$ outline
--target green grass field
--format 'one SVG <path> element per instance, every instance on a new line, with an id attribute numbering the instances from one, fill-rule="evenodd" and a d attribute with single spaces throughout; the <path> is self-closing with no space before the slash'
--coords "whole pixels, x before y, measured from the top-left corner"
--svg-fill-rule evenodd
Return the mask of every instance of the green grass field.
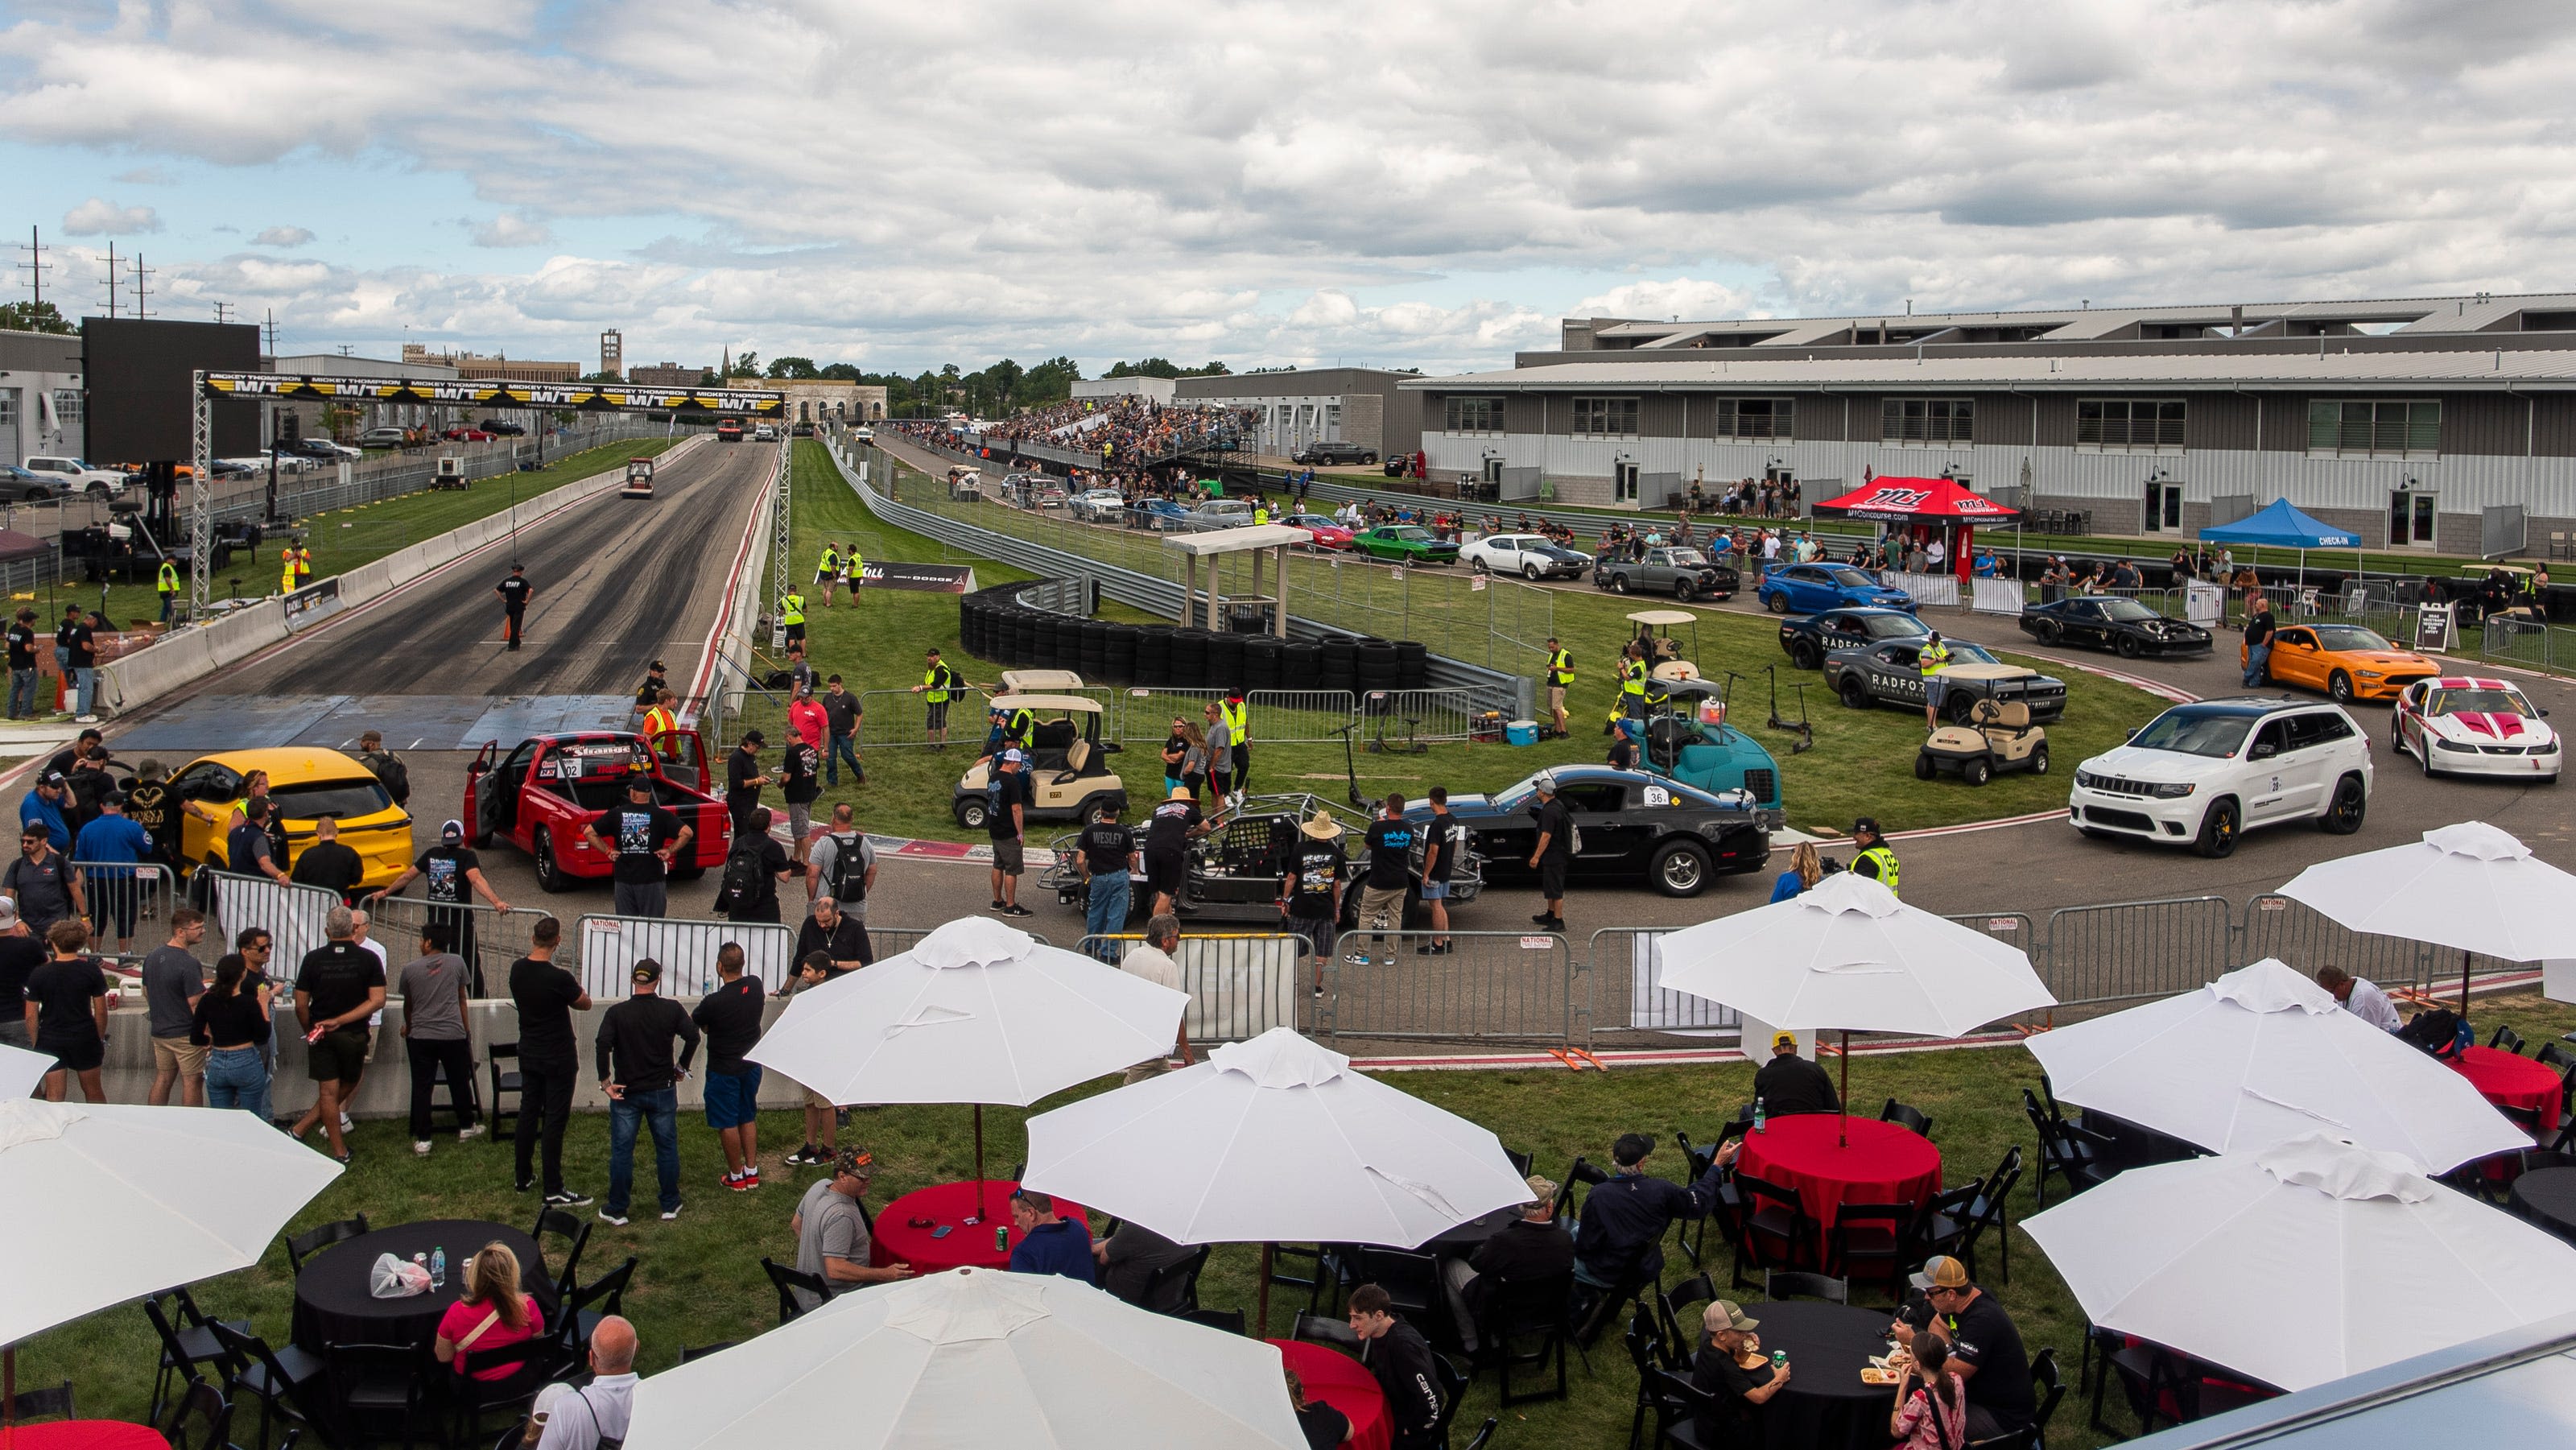
<path id="1" fill-rule="evenodd" d="M 596 1225 L 584 1258 L 585 1281 L 636 1257 L 641 1260 L 625 1307 L 640 1329 L 644 1372 L 671 1368 L 683 1347 L 749 1339 L 774 1324 L 774 1296 L 757 1263 L 765 1255 L 793 1262 L 788 1218 L 815 1170 L 786 1170 L 776 1160 L 797 1146 L 795 1113 L 767 1113 L 762 1124 L 765 1187 L 738 1195 L 716 1186 L 722 1159 L 700 1116 L 681 1117 L 685 1215 L 669 1226 L 644 1213 L 627 1229 Z M 1538 1172 L 1559 1179 L 1577 1153 L 1601 1161 L 1617 1134 L 1645 1131 L 1661 1143 L 1647 1170 L 1678 1177 L 1674 1129 L 1707 1141 L 1750 1093 L 1751 1066 L 1621 1068 L 1606 1074 L 1548 1071 L 1395 1073 L 1384 1081 L 1491 1128 L 1506 1146 L 1534 1154 Z M 1851 1066 L 1851 1101 L 1868 1117 L 1891 1095 L 1930 1114 L 1950 1186 L 1990 1172 L 2015 1143 L 2035 1165 L 2034 1137 L 2020 1111 L 2019 1088 L 2038 1083 L 2037 1065 L 2017 1048 L 1858 1058 Z M 368 1122 L 352 1138 L 355 1167 L 295 1219 L 291 1232 L 363 1212 L 378 1226 L 443 1216 L 532 1224 L 536 1201 L 510 1191 L 511 1147 L 484 1139 L 460 1146 L 444 1133 L 429 1158 L 412 1157 L 402 1124 Z M 141 1310 L 124 1306 L 34 1338 L 18 1351 L 22 1387 L 73 1381 L 83 1416 L 139 1418 L 147 1409 L 156 1349 Z M 2053 1346 L 2070 1387 L 2048 1441 L 2063 1450 L 2107 1443 L 2083 1426 L 2085 1408 L 2072 1387 L 2086 1320 L 2047 1260 L 2015 1231 L 2009 1284 L 2002 1282 L 2000 1245 L 1990 1236 L 1979 1248 L 1979 1269 L 2014 1318 L 2031 1353 Z M 1615 1332 L 1571 1365 L 1569 1400 L 1505 1410 L 1497 1446 L 1608 1450 L 1624 1442 L 1635 1379 Z M 858 1111 L 841 1141 L 871 1147 L 881 1165 L 871 1207 L 922 1185 L 969 1176 L 973 1166 L 969 1108 L 907 1106 Z M 212 1315 L 247 1318 L 274 1344 L 288 1339 L 293 1284 L 281 1245 L 253 1269 L 198 1285 L 197 1300 Z M 1205 1306 L 1254 1309 L 1256 1249 L 1226 1245 L 1214 1255 L 1199 1294 Z M 2506 1022 L 2537 1042 L 2576 1027 L 2576 1008 L 2530 996 L 2481 1004 L 2480 1027 Z M 566 1143 L 567 1181 L 594 1195 L 606 1189 L 606 1118 L 578 1114 Z M 998 1175 L 1023 1156 L 1023 1112 L 986 1110 L 988 1166 Z M 1493 1380 L 1480 1377 L 1459 1417 L 1459 1444 L 1494 1408 Z M 2026 1173 L 2009 1213 L 2016 1224 L 2036 1210 L 2033 1173 Z M 1105 1079 L 1037 1104 L 1037 1112 L 1115 1086 Z M 1297 1301 L 1275 1291 L 1273 1331 L 1284 1336 Z M 1668 1239 L 1665 1284 L 1694 1272 Z M 1722 1282 L 1728 1259 L 1712 1231 L 1708 1263 Z M 65 1252 L 115 1254 L 118 1244 L 58 1245 Z M 638 1161 L 639 1184 L 649 1209 L 651 1164 Z"/>
<path id="2" fill-rule="evenodd" d="M 1980 789 L 1951 778 L 1917 782 L 1912 763 L 1924 729 L 1919 713 L 1890 709 L 1848 711 L 1817 683 L 1806 691 L 1816 748 L 1793 757 L 1790 734 L 1765 729 L 1764 668 L 1779 666 L 1783 712 L 1797 713 L 1789 681 L 1821 682 L 1821 674 L 1793 670 L 1778 647 L 1776 623 L 1764 617 L 1709 612 L 1697 624 L 1698 662 L 1709 675 L 1731 668 L 1751 677 L 1736 687 L 1734 718 L 1778 757 L 1792 826 L 1846 830 L 1856 815 L 1872 814 L 1891 831 L 2002 817 L 2063 806 L 2065 768 L 2115 745 L 2162 707 L 2153 697 L 2115 681 L 2068 671 L 2068 713 L 2048 730 L 2056 768 L 2049 776 L 2007 775 Z M 1566 590 L 1551 595 L 1553 630 L 1576 656 L 1579 677 L 1569 701 L 1574 738 L 1530 747 L 1442 744 L 1421 755 L 1358 754 L 1357 773 L 1368 796 L 1398 789 L 1415 798 L 1435 782 L 1458 791 L 1499 789 L 1544 766 L 1600 760 L 1608 747 L 1599 730 L 1610 698 L 1607 668 L 1631 630 L 1623 615 L 1650 602 Z M 920 682 L 924 648 L 933 647 L 973 681 L 993 683 L 1004 667 L 960 654 L 955 596 L 870 590 L 859 607 L 808 608 L 809 655 L 821 675 L 839 672 L 851 689 L 901 689 Z M 960 715 L 952 723 L 959 744 L 944 754 L 914 746 L 866 750 L 869 785 L 826 791 L 826 801 L 851 800 L 866 827 L 891 834 L 965 839 L 948 812 L 951 788 L 982 728 Z M 846 485 L 819 444 L 805 440 L 795 452 L 795 575 L 802 588 L 825 539 L 856 544 L 867 558 L 921 562 L 959 561 L 954 551 L 876 520 Z M 1463 574 L 1414 569 L 1403 587 L 1423 639 L 1479 633 L 1488 601 Z M 1307 789 L 1339 799 L 1346 779 L 1343 747 L 1329 743 L 1255 747 L 1256 790 Z M 985 527 L 1095 544 L 1117 563 L 1159 546 L 1146 536 L 1065 527 L 989 503 L 944 505 Z M 1160 762 L 1152 743 L 1135 743 L 1117 758 L 1133 802 L 1160 798 Z M 1300 590 L 1334 572 L 1328 561 L 1298 559 L 1291 580 L 1293 610 Z M 755 696 L 744 715 L 775 740 L 783 711 Z M 979 586 L 1025 577 L 1024 572 L 976 560 Z M 1363 574 L 1383 581 L 1384 569 L 1344 565 L 1355 591 Z M 1104 605 L 1103 617 L 1139 621 L 1146 617 L 1122 606 Z M 1467 617 L 1453 630 L 1435 624 L 1442 611 Z M 909 700 L 875 707 L 918 711 Z M 924 494 L 915 474 L 906 502 Z"/>

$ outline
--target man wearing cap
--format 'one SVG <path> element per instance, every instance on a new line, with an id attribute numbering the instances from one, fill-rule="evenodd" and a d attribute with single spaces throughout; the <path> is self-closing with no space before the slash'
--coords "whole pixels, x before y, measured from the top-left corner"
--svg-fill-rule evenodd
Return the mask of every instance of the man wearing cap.
<path id="1" fill-rule="evenodd" d="M 21 607 L 6 632 L 7 654 L 10 678 L 7 712 L 9 719 L 30 719 L 35 717 L 39 669 L 37 650 L 37 612 L 32 608 Z"/>
<path id="2" fill-rule="evenodd" d="M 627 776 L 625 804 L 604 811 L 598 820 L 583 825 L 585 839 L 596 849 L 614 857 L 612 873 L 615 915 L 658 918 L 667 914 L 667 879 L 670 863 L 695 835 L 692 827 L 682 824 L 677 813 L 655 802 L 653 776 L 640 770 Z"/>
<path id="3" fill-rule="evenodd" d="M 861 1204 L 874 1174 L 873 1155 L 865 1148 L 855 1146 L 838 1149 L 830 1159 L 834 1168 L 830 1176 L 809 1186 L 790 1220 L 797 1242 L 796 1269 L 801 1273 L 814 1275 L 835 1286 L 896 1281 L 911 1276 L 911 1267 L 903 1262 L 876 1268 L 868 1263 L 873 1242 Z M 805 1310 L 818 1307 L 822 1300 L 806 1290 L 792 1290 Z"/>
<path id="4" fill-rule="evenodd" d="M 125 796 L 113 790 L 101 797 L 101 814 L 79 829 L 73 856 L 84 864 L 81 872 L 95 928 L 103 938 L 113 925 L 119 955 L 129 954 L 143 886 L 130 866 L 87 864 L 92 863 L 140 863 L 150 856 L 153 844 L 149 834 L 124 814 Z"/>
<path id="5" fill-rule="evenodd" d="M 991 908 L 1007 916 L 1029 916 L 1034 912 L 1016 902 L 1016 887 L 1025 867 L 1025 837 L 1026 811 L 1034 802 L 1022 750 L 1007 745 L 992 762 L 992 786 L 988 794 L 987 826 L 993 865 L 990 873 L 993 896 Z"/>
<path id="6" fill-rule="evenodd" d="M 2000 1303 L 1973 1284 L 1959 1258 L 1934 1255 L 1910 1281 L 1923 1293 L 1935 1316 L 1931 1329 L 1950 1344 L 1949 1367 L 1966 1385 L 1968 1438 L 1973 1442 L 2014 1433 L 2033 1422 L 2037 1408 L 2028 1358 L 2018 1330 Z"/>
<path id="7" fill-rule="evenodd" d="M 1533 851 L 1526 865 L 1538 874 L 1544 909 L 1531 920 L 1549 931 L 1563 931 L 1562 902 L 1571 855 L 1572 813 L 1558 797 L 1557 784 L 1551 772 L 1540 772 L 1535 781 L 1536 798 L 1530 808 L 1538 823 Z"/>
<path id="8" fill-rule="evenodd" d="M 1121 821 L 1122 809 L 1116 802 L 1103 809 L 1101 818 L 1086 824 L 1078 838 L 1076 848 L 1077 867 L 1086 889 L 1086 935 L 1097 937 L 1124 932 L 1130 909 L 1132 874 L 1141 865 L 1135 832 Z M 1104 961 L 1115 961 L 1117 947 L 1106 943 L 1095 950 Z"/>
<path id="9" fill-rule="evenodd" d="M 827 744 L 825 754 L 826 781 L 829 786 L 838 787 L 840 762 L 846 758 L 852 771 L 854 784 L 866 784 L 866 776 L 853 744 L 864 716 L 860 697 L 846 688 L 840 674 L 827 677 L 825 692 L 820 698 L 827 722 Z"/>
<path id="10" fill-rule="evenodd" d="M 1702 1178 L 1686 1186 L 1645 1174 L 1643 1163 L 1653 1150 L 1653 1139 L 1634 1132 L 1622 1135 L 1613 1145 L 1614 1174 L 1587 1196 L 1575 1235 L 1575 1278 L 1598 1289 L 1619 1293 L 1635 1284 L 1653 1282 L 1662 1267 L 1661 1240 L 1676 1219 L 1704 1217 L 1718 1205 L 1724 1167 L 1732 1163 L 1741 1146 L 1740 1138 L 1720 1149 Z"/>
<path id="11" fill-rule="evenodd" d="M 1938 673 L 1952 662 L 1952 655 L 1938 631 L 1932 631 L 1919 649 L 1917 665 L 1924 695 L 1927 730 L 1937 728 L 1942 705 L 1945 700 L 1948 682 Z"/>
<path id="12" fill-rule="evenodd" d="M 0 891 L 6 891 L 30 930 L 41 936 L 57 921 L 87 914 L 81 883 L 43 825 L 31 824 L 22 827 L 21 856 L 0 873 Z"/>
<path id="13" fill-rule="evenodd" d="M 1856 852 L 1850 870 L 1856 875 L 1879 882 L 1893 894 L 1899 894 L 1899 864 L 1895 853 L 1886 844 L 1880 832 L 1879 824 L 1873 817 L 1860 817 L 1854 822 L 1852 837 Z"/>
<path id="14" fill-rule="evenodd" d="M 508 577 L 492 591 L 501 598 L 505 611 L 505 646 L 508 651 L 518 651 L 522 646 L 524 612 L 533 595 L 533 584 L 526 578 L 524 563 L 512 562 Z"/>
<path id="15" fill-rule="evenodd" d="M 1336 943 L 1343 878 L 1348 861 L 1340 826 L 1321 808 L 1302 824 L 1289 854 L 1287 874 L 1283 877 L 1279 905 L 1290 929 L 1307 940 L 1314 965 L 1314 996 L 1322 998 L 1324 965 L 1331 958 Z"/>
<path id="16" fill-rule="evenodd" d="M 657 992 L 663 969 L 653 958 L 639 958 L 630 970 L 630 997 L 604 1012 L 595 1037 L 594 1054 L 601 1088 L 610 1100 L 610 1184 L 597 1217 L 611 1226 L 625 1226 L 633 1180 L 633 1154 L 639 1123 L 650 1128 L 656 1161 L 660 1215 L 665 1222 L 677 1219 L 682 1209 L 677 1131 L 678 1082 L 685 1080 L 702 1036 L 686 1010 Z M 682 1043 L 675 1062 L 672 1047 L 675 1037 Z"/>
<path id="17" fill-rule="evenodd" d="M 637 690 L 632 712 L 639 714 L 649 712 L 659 700 L 661 695 L 667 688 L 667 666 L 657 658 L 650 663 L 647 676 Z"/>
<path id="18" fill-rule="evenodd" d="M 947 743 L 947 713 L 952 694 L 964 684 L 961 677 L 943 661 L 937 649 L 925 651 L 926 668 L 923 683 L 912 687 L 912 692 L 925 695 L 926 707 L 924 734 L 936 749 L 944 751 Z"/>
<path id="19" fill-rule="evenodd" d="M 466 844 L 463 822 L 449 818 L 440 828 L 439 843 L 423 852 L 401 875 L 367 898 L 370 903 L 401 892 L 415 877 L 424 881 L 424 898 L 431 904 L 424 922 L 444 928 L 448 949 L 464 962 L 473 996 L 485 995 L 474 913 L 466 908 L 470 893 L 503 914 L 512 908 L 501 900 L 480 871 L 478 854 Z"/>
<path id="20" fill-rule="evenodd" d="M 773 783 L 759 761 L 759 752 L 766 744 L 764 732 L 754 729 L 745 732 L 736 748 L 728 757 L 726 803 L 734 835 L 738 837 L 750 831 L 750 812 L 758 806 L 761 787 Z"/>
<path id="21" fill-rule="evenodd" d="M 33 789 L 21 802 L 20 811 L 22 830 L 40 827 L 56 851 L 69 852 L 73 839 L 66 812 L 69 799 L 68 783 L 61 772 L 50 769 L 39 775 Z"/>
<path id="22" fill-rule="evenodd" d="M 1011 1251 L 1007 1267 L 1010 1272 L 1028 1274 L 1056 1274 L 1096 1286 L 1097 1266 L 1087 1231 L 1080 1223 L 1064 1220 L 1058 1214 L 1052 1196 L 1023 1188 L 1011 1194 L 1010 1213 L 1021 1238 Z"/>
<path id="23" fill-rule="evenodd" d="M 1223 808 L 1213 818 L 1203 819 L 1196 803 L 1195 792 L 1187 785 L 1170 786 L 1166 800 L 1155 807 L 1147 824 L 1141 859 L 1154 915 L 1178 913 L 1186 872 L 1187 842 L 1211 833 L 1223 825 Z"/>
<path id="24" fill-rule="evenodd" d="M 1573 1252 L 1571 1238 L 1553 1219 L 1557 1183 L 1533 1174 L 1524 1179 L 1532 1199 L 1521 1206 L 1518 1217 L 1487 1237 L 1469 1257 L 1440 1259 L 1442 1283 L 1464 1347 L 1472 1355 L 1478 1348 L 1477 1324 L 1500 1284 L 1545 1282 L 1571 1274 Z"/>
<path id="25" fill-rule="evenodd" d="M 1693 1426 L 1699 1443 L 1710 1446 L 1760 1444 L 1764 1435 L 1760 1411 L 1790 1381 L 1792 1367 L 1784 1361 L 1776 1366 L 1764 1362 L 1748 1369 L 1741 1361 L 1759 1349 L 1753 1335 L 1760 1322 L 1734 1300 L 1715 1300 L 1703 1312 L 1703 1342 L 1690 1363 L 1690 1381 L 1710 1398 L 1694 1417 Z"/>
<path id="26" fill-rule="evenodd" d="M 1771 1058 L 1757 1072 L 1754 1084 L 1755 1099 L 1763 1106 L 1766 1119 L 1801 1114 L 1838 1112 L 1841 1105 L 1831 1077 L 1820 1064 L 1800 1055 L 1797 1034 L 1786 1030 L 1773 1033 Z"/>

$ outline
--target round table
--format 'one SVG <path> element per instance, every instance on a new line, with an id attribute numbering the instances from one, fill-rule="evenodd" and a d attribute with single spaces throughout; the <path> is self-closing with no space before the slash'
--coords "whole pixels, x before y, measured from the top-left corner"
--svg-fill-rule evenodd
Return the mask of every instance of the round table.
<path id="1" fill-rule="evenodd" d="M 2454 1070 L 2464 1075 L 2484 1098 L 2494 1105 L 2537 1112 L 2544 1137 L 2555 1132 L 2559 1125 L 2563 1081 L 2557 1073 L 2537 1061 L 2501 1049 L 2472 1045 L 2451 1061 Z"/>
<path id="2" fill-rule="evenodd" d="M 1768 1120 L 1767 1130 L 1746 1135 L 1736 1169 L 1797 1193 L 1805 1212 L 1817 1223 L 1819 1241 L 1831 1233 L 1837 1207 L 1844 1202 L 1919 1205 L 1941 1191 L 1941 1159 L 1938 1149 L 1922 1136 L 1894 1123 L 1835 1114 L 1802 1114 Z"/>
<path id="3" fill-rule="evenodd" d="M 2514 1210 L 2541 1228 L 2572 1244 L 2576 1244 L 2576 1166 L 2538 1169 L 2521 1174 L 2512 1182 L 2510 1201 Z"/>
<path id="4" fill-rule="evenodd" d="M 164 1436 L 145 1425 L 111 1420 L 73 1420 L 42 1422 L 10 1427 L 0 1435 L 0 1450 L 170 1450 Z"/>
<path id="5" fill-rule="evenodd" d="M 1444 1257 L 1468 1258 L 1491 1237 L 1520 1217 L 1521 1205 L 1512 1205 L 1497 1209 L 1444 1231 L 1419 1246 L 1416 1252 Z"/>
<path id="6" fill-rule="evenodd" d="M 1745 1311 L 1759 1321 L 1757 1336 L 1764 1353 L 1786 1351 L 1793 1378 L 1762 1409 L 1765 1438 L 1770 1445 L 1857 1450 L 1886 1450 L 1888 1418 L 1895 1408 L 1893 1387 L 1862 1384 L 1860 1373 L 1870 1358 L 1888 1353 L 1892 1312 L 1809 1301 L 1749 1303 Z"/>
<path id="7" fill-rule="evenodd" d="M 1015 1180 L 986 1179 L 983 1184 L 983 1221 L 970 1226 L 962 1220 L 975 1213 L 977 1197 L 973 1179 L 937 1184 L 898 1197 L 875 1211 L 870 1256 L 871 1265 L 909 1264 L 919 1275 L 966 1267 L 1006 1269 L 1011 1248 L 1023 1237 L 1011 1218 L 1010 1199 L 1019 1186 Z M 1055 1202 L 1060 1217 L 1088 1224 L 1085 1209 L 1059 1197 Z M 1007 1231 L 1007 1247 L 994 1249 L 995 1227 Z M 950 1230 L 944 1236 L 932 1237 L 943 1226 Z M 927 1226 L 914 1227 L 915 1219 L 927 1220 Z"/>
<path id="8" fill-rule="evenodd" d="M 428 1345 L 445 1310 L 462 1296 L 465 1264 L 486 1244 L 498 1240 L 519 1257 L 522 1290 L 535 1298 L 550 1327 L 557 1306 L 555 1287 L 537 1243 L 521 1230 L 496 1222 L 432 1220 L 388 1227 L 334 1244 L 307 1261 L 297 1277 L 292 1339 L 300 1347 L 319 1355 L 332 1343 Z M 370 1274 L 378 1255 L 390 1253 L 404 1262 L 442 1246 L 447 1258 L 446 1285 L 413 1296 L 380 1300 L 370 1293 Z"/>
<path id="9" fill-rule="evenodd" d="M 1383 1392 L 1371 1371 L 1352 1357 L 1328 1346 L 1298 1341 L 1269 1340 L 1280 1352 L 1286 1368 L 1296 1370 L 1308 1399 L 1330 1405 L 1350 1420 L 1350 1450 L 1389 1450 L 1392 1429 Z"/>

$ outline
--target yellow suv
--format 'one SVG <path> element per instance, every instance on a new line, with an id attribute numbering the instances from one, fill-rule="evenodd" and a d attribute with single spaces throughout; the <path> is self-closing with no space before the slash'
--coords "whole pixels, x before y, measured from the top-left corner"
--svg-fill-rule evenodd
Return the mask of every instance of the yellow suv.
<path id="1" fill-rule="evenodd" d="M 172 793 L 183 805 L 180 823 L 183 867 L 192 870 L 201 864 L 227 870 L 226 837 L 232 813 L 247 798 L 243 783 L 253 771 L 268 773 L 271 799 L 282 813 L 288 844 L 287 870 L 315 836 L 316 821 L 325 815 L 338 818 L 340 842 L 359 853 L 365 868 L 364 885 L 371 889 L 389 883 L 413 862 L 411 818 L 361 762 L 341 752 L 317 747 L 281 747 L 223 752 L 198 758 L 172 776 Z"/>

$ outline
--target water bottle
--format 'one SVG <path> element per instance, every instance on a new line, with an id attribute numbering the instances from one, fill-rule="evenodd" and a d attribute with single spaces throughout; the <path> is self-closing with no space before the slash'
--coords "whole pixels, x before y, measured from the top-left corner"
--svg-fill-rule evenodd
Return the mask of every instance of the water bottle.
<path id="1" fill-rule="evenodd" d="M 434 1246 L 429 1263 L 431 1285 L 433 1289 L 443 1289 L 446 1277 L 446 1259 L 443 1246 Z"/>
<path id="2" fill-rule="evenodd" d="M 1753 1130 L 1757 1133 L 1767 1133 L 1767 1116 L 1763 1099 L 1757 1095 L 1753 1105 Z"/>

